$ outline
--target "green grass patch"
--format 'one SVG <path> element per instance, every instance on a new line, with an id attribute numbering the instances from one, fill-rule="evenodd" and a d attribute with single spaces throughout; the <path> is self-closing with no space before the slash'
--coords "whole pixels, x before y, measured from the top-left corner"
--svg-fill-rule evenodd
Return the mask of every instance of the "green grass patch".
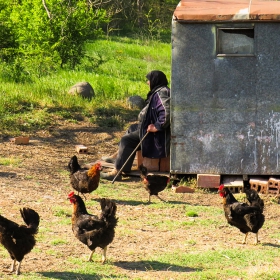
<path id="1" fill-rule="evenodd" d="M 18 158 L 12 157 L 7 158 L 3 157 L 0 157 L 0 165 L 9 166 L 17 167 L 18 166 L 22 163 L 22 160 Z"/>
<path id="2" fill-rule="evenodd" d="M 51 210 L 53 211 L 53 215 L 57 217 L 64 217 L 62 218 L 67 217 L 67 218 L 71 217 L 71 210 L 66 209 L 59 207 L 55 207 Z"/>
<path id="3" fill-rule="evenodd" d="M 68 242 L 64 240 L 60 239 L 55 239 L 53 240 L 52 240 L 50 244 L 55 246 L 60 245 L 67 244 Z"/>
<path id="4" fill-rule="evenodd" d="M 188 211 L 186 214 L 187 217 L 198 217 L 198 214 L 194 211 Z"/>
<path id="5" fill-rule="evenodd" d="M 269 279 L 273 275 L 278 277 L 280 276 L 280 272 L 275 261 L 279 255 L 278 248 L 270 248 L 268 253 L 267 248 L 261 248 L 261 250 L 245 249 L 234 248 L 226 250 L 219 248 L 215 248 L 215 250 L 207 250 L 200 252 L 183 252 L 179 251 L 159 256 L 154 256 L 148 260 L 153 269 L 160 270 L 172 270 L 179 271 L 183 274 L 177 279 L 236 279 L 253 280 Z"/>

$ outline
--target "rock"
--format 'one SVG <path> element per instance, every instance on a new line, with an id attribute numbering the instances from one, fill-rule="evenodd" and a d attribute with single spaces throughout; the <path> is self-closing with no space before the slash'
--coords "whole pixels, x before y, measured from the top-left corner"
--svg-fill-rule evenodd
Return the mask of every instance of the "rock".
<path id="1" fill-rule="evenodd" d="M 133 96 L 131 96 L 127 98 L 127 104 L 128 104 L 130 108 L 137 108 L 141 110 L 145 105 L 145 102 L 143 98 L 137 95 Z"/>
<path id="2" fill-rule="evenodd" d="M 94 91 L 91 85 L 87 82 L 80 82 L 71 87 L 68 93 L 74 95 L 79 95 L 84 98 L 92 99 L 95 95 Z"/>

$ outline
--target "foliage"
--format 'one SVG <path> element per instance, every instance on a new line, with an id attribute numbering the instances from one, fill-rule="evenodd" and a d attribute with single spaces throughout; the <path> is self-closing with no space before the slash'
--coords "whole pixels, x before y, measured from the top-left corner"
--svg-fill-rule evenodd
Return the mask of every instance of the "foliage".
<path id="1" fill-rule="evenodd" d="M 53 39 L 51 40 L 51 50 L 58 52 L 61 59 L 61 66 L 70 63 L 71 68 L 73 68 L 80 63 L 81 58 L 84 56 L 84 45 L 86 40 L 95 38 L 99 34 L 101 34 L 101 30 L 98 26 L 100 22 L 106 21 L 106 11 L 102 10 L 95 10 L 92 4 L 79 0 L 66 2 L 54 1 L 50 9 L 51 13 L 49 20 L 49 25 L 50 23 Z"/>
<path id="2" fill-rule="evenodd" d="M 126 34 L 131 33 L 150 38 L 163 39 L 164 35 L 166 35 L 166 31 L 170 31 L 168 32 L 167 40 L 170 41 L 170 34 L 172 15 L 179 1 L 177 0 L 140 0 L 136 1 L 130 0 L 117 0 L 106 2 L 103 6 L 110 15 L 111 20 L 107 23 L 106 30 L 108 36 L 109 33 L 118 34 Z"/>
<path id="3" fill-rule="evenodd" d="M 147 1 L 143 0 L 133 1 L 129 0 L 105 1 L 75 0 L 71 1 L 63 0 L 0 0 L 0 58 L 1 68 L 5 70 L 3 75 L 6 80 L 19 83 L 31 81 L 33 76 L 41 77 L 55 71 L 60 67 L 66 67 L 73 69 L 87 58 L 89 62 L 93 57 L 86 55 L 85 44 L 88 40 L 95 40 L 105 31 L 107 35 L 132 32 L 138 36 L 145 38 L 161 40 L 165 35 L 170 42 L 171 18 L 178 1 L 171 0 L 167 1 L 157 0 Z M 89 64 L 89 68 L 103 60 L 99 53 L 93 60 L 95 63 Z"/>
<path id="4" fill-rule="evenodd" d="M 76 65 L 80 63 L 85 53 L 85 42 L 89 39 L 93 39 L 102 33 L 100 23 L 107 21 L 106 11 L 101 9 L 95 9 L 93 5 L 88 2 L 81 0 L 69 1 L 51 0 L 47 1 L 33 0 L 14 1 L 10 0 L 7 4 L 0 2 L 0 26 L 2 26 L 0 33 L 0 39 L 2 47 L 0 53 L 0 58 L 2 58 L 2 62 L 6 61 L 12 64 L 9 68 L 10 75 L 5 77 L 16 82 L 25 82 L 25 79 L 19 75 L 20 69 L 24 71 L 26 76 L 33 74 L 40 77 L 49 73 L 55 70 L 59 67 L 67 66 L 73 69 Z"/>
<path id="5" fill-rule="evenodd" d="M 6 0 L 0 0 L 0 46 L 0 50 L 2 50 L 0 54 L 0 59 L 5 59 L 7 58 L 7 54 L 6 50 L 10 48 L 12 50 L 16 48 L 17 46 L 14 35 L 12 31 L 12 27 L 10 24 L 9 19 L 9 15 L 11 11 L 12 7 Z"/>

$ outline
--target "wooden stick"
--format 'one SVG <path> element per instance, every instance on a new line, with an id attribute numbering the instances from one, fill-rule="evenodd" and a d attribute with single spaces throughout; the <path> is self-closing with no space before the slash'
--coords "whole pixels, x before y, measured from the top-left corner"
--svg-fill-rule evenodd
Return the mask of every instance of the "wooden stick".
<path id="1" fill-rule="evenodd" d="M 113 184 L 116 179 L 122 171 L 124 167 L 128 161 L 137 150 L 139 146 L 140 146 L 143 141 L 148 134 L 150 132 L 147 132 L 140 141 L 139 143 L 131 154 L 125 162 L 114 178 L 111 183 Z"/>

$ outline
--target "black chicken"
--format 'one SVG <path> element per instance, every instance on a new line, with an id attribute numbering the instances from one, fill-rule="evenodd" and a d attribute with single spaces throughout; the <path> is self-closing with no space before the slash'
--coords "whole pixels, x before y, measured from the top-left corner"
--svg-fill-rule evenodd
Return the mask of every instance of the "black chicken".
<path id="1" fill-rule="evenodd" d="M 72 222 L 72 229 L 74 234 L 76 238 L 84 244 L 92 251 L 89 257 L 88 261 L 92 261 L 92 256 L 96 248 L 99 247 L 103 249 L 102 260 L 103 264 L 106 260 L 106 256 L 107 246 L 113 241 L 115 234 L 115 228 L 117 224 L 118 219 L 116 217 L 116 213 L 117 207 L 115 203 L 109 199 L 102 198 L 100 202 L 101 208 L 101 213 L 100 217 L 93 215 L 89 214 L 86 209 L 84 202 L 80 196 L 74 194 L 72 191 L 68 196 L 68 198 L 73 205 Z"/>
<path id="2" fill-rule="evenodd" d="M 88 170 L 85 168 L 82 169 L 82 168 L 78 162 L 77 156 L 75 155 L 73 156 L 72 156 L 68 164 L 68 168 L 70 172 L 70 174 L 74 174 L 76 172 L 80 170 Z"/>
<path id="3" fill-rule="evenodd" d="M 238 228 L 241 232 L 245 234 L 245 236 L 242 243 L 245 244 L 249 232 L 252 232 L 256 234 L 255 244 L 259 243 L 258 242 L 258 233 L 259 229 L 263 226 L 265 219 L 263 212 L 263 202 L 261 202 L 259 197 L 257 193 L 249 191 L 246 195 L 249 202 L 251 200 L 250 205 L 243 203 L 238 202 L 228 188 L 224 187 L 224 185 L 221 185 L 218 191 L 223 199 L 223 206 L 226 218 L 229 224 L 233 226 Z"/>
<path id="4" fill-rule="evenodd" d="M 148 172 L 146 167 L 142 164 L 139 167 L 140 172 L 140 176 L 143 182 L 145 188 L 149 194 L 149 198 L 148 200 L 150 203 L 150 199 L 152 195 L 153 195 L 157 196 L 160 200 L 165 201 L 160 197 L 159 197 L 158 193 L 164 190 L 167 186 L 170 180 L 169 176 L 162 175 L 158 175 L 152 174 L 148 175 Z"/>
<path id="5" fill-rule="evenodd" d="M 261 213 L 263 213 L 264 207 L 264 202 L 259 196 L 256 190 L 252 189 L 245 189 L 244 191 L 246 195 L 246 197 L 248 201 L 251 206 L 258 206 L 261 211 Z"/>
<path id="6" fill-rule="evenodd" d="M 24 208 L 19 210 L 26 225 L 20 225 L 0 215 L 0 243 L 6 248 L 10 255 L 13 261 L 11 268 L 11 272 L 15 271 L 18 276 L 20 272 L 21 263 L 25 255 L 29 253 L 33 248 L 36 244 L 35 235 L 38 231 L 39 221 L 40 223 L 40 218 L 37 212 L 32 209 L 28 208 Z M 15 270 L 16 260 L 18 263 L 17 269 Z"/>

